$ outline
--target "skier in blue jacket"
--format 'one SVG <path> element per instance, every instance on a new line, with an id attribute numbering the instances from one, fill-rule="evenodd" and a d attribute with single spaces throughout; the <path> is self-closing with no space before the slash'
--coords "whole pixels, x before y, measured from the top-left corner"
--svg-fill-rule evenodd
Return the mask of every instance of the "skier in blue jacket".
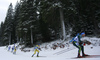
<path id="1" fill-rule="evenodd" d="M 83 57 L 87 56 L 89 56 L 85 54 L 84 51 L 84 46 L 82 40 L 81 42 L 81 38 L 85 36 L 85 33 L 83 32 L 82 31 L 81 35 L 76 36 L 73 41 L 73 43 L 72 41 L 73 45 L 79 49 L 78 52 L 78 56 L 76 57 L 80 58 Z M 80 54 L 81 50 L 82 52 L 82 56 Z"/>
<path id="2" fill-rule="evenodd" d="M 8 46 L 8 51 L 10 51 L 11 47 L 12 46 Z"/>
<path id="3" fill-rule="evenodd" d="M 13 52 L 15 47 L 16 46 L 12 46 L 12 51 L 10 52 Z"/>

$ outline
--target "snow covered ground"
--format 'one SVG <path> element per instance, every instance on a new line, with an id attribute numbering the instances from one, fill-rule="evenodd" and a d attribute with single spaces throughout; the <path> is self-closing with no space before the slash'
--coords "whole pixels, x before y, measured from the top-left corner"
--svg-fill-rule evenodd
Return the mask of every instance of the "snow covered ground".
<path id="1" fill-rule="evenodd" d="M 79 49 L 75 48 L 71 43 L 69 47 L 66 46 L 65 48 L 58 48 L 55 50 L 49 48 L 47 49 L 42 48 L 42 52 L 41 50 L 39 56 L 40 54 L 40 57 L 36 57 L 36 55 L 33 57 L 31 57 L 34 52 L 33 53 L 33 48 L 27 48 L 25 49 L 29 49 L 32 51 L 28 52 L 23 52 L 19 49 L 17 49 L 17 53 L 15 54 L 11 53 L 11 51 L 7 51 L 6 47 L 4 46 L 5 47 L 0 47 L 0 60 L 73 60 L 72 58 L 76 57 L 78 52 L 78 50 Z M 83 41 L 85 39 L 91 41 L 92 43 L 92 45 L 87 45 L 83 48 L 85 48 L 85 53 L 91 55 L 100 55 L 100 44 L 99 46 L 100 42 L 100 38 L 94 38 L 96 37 L 91 38 L 85 37 L 84 39 L 83 37 Z M 96 57 L 92 58 L 84 58 L 74 59 L 75 60 L 100 60 L 100 57 Z M 51 43 L 46 43 L 42 45 L 42 47 L 47 44 L 50 44 L 55 43 L 53 42 Z M 50 45 L 47 46 L 49 47 Z M 59 52 L 61 53 L 56 53 Z M 54 41 L 56 42 L 58 41 Z"/>

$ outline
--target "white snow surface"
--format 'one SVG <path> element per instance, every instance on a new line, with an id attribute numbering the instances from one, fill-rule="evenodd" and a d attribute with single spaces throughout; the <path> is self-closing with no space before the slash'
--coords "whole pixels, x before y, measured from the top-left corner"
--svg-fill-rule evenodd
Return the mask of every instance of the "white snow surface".
<path id="1" fill-rule="evenodd" d="M 69 44 L 69 48 L 67 45 L 65 48 L 58 48 L 55 50 L 51 49 L 52 44 L 51 46 L 51 44 L 58 42 L 62 42 L 60 41 L 56 41 L 49 43 L 45 43 L 41 45 L 42 51 L 41 50 L 39 56 L 41 57 L 36 57 L 36 55 L 33 57 L 31 57 L 33 53 L 34 53 L 33 48 L 26 48 L 26 50 L 32 50 L 29 52 L 24 52 L 20 50 L 21 45 L 19 48 L 18 47 L 16 54 L 11 53 L 11 50 L 9 51 L 8 52 L 5 46 L 1 47 L 0 48 L 0 60 L 74 60 L 71 58 L 77 57 L 78 49 L 71 44 Z M 89 38 L 91 37 L 86 37 L 81 40 L 88 40 L 92 42 L 92 44 L 90 45 L 86 45 L 84 48 L 86 54 L 91 55 L 100 55 L 100 38 L 93 37 Z M 95 58 L 83 58 L 73 59 L 76 60 L 100 60 L 100 57 L 95 57 L 97 58 L 93 57 Z M 45 44 L 48 48 L 47 49 L 43 48 L 44 45 L 45 47 Z M 61 50 L 61 54 L 57 54 L 55 53 L 60 52 Z M 69 49 L 73 49 L 71 50 L 70 50 L 66 52 L 66 50 L 68 50 Z M 94 48 L 91 48 L 92 47 Z"/>

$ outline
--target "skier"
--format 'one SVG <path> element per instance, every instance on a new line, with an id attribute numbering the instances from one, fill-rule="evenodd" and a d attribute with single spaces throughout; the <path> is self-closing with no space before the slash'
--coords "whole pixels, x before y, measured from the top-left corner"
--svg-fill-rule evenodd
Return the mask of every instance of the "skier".
<path id="1" fill-rule="evenodd" d="M 15 51 L 14 50 L 14 47 L 16 46 L 12 46 L 12 51 L 11 52 Z"/>
<path id="2" fill-rule="evenodd" d="M 36 47 L 34 49 L 34 55 L 33 53 L 32 58 L 36 53 L 37 51 L 37 57 L 39 57 L 39 50 L 41 50 L 40 47 L 40 45 L 36 45 Z"/>
<path id="3" fill-rule="evenodd" d="M 8 46 L 7 44 L 6 48 L 7 50 Z"/>
<path id="4" fill-rule="evenodd" d="M 14 47 L 14 51 L 13 54 L 16 54 L 16 47 Z"/>
<path id="5" fill-rule="evenodd" d="M 78 48 L 79 49 L 78 52 L 78 56 L 76 57 L 81 58 L 87 56 L 89 56 L 85 54 L 84 51 L 84 44 L 81 40 L 81 38 L 85 36 L 85 33 L 83 32 L 82 31 L 81 35 L 77 35 L 72 42 L 74 46 Z M 80 56 L 80 53 L 82 49 L 82 56 Z"/>
<path id="6" fill-rule="evenodd" d="M 11 47 L 12 46 L 8 46 L 8 51 L 10 51 Z"/>

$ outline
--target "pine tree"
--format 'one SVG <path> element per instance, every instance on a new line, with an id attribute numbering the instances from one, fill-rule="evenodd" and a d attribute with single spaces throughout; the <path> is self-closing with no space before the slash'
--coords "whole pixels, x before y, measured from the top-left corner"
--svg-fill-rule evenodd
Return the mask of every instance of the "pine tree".
<path id="1" fill-rule="evenodd" d="M 12 25 L 13 21 L 12 23 L 13 19 L 13 9 L 12 2 L 9 6 L 6 17 L 4 24 L 5 24 L 4 33 L 3 39 L 6 45 L 7 43 L 8 45 L 8 41 L 9 39 L 9 44 L 11 44 L 13 42 L 12 39 L 13 41 L 12 36 L 12 29 L 13 23 Z"/>

